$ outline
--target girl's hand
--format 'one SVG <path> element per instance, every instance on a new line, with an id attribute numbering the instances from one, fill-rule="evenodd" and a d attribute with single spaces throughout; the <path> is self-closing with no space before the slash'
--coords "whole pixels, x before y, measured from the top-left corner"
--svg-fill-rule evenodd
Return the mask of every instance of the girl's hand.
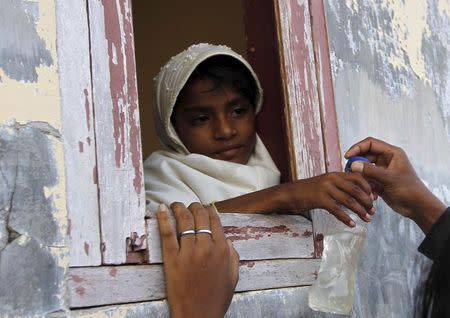
<path id="1" fill-rule="evenodd" d="M 290 209 L 294 211 L 301 212 L 312 209 L 320 208 L 326 210 L 332 214 L 338 219 L 352 228 L 355 224 L 347 213 L 343 209 L 344 206 L 357 214 L 363 220 L 370 223 L 371 217 L 375 211 L 373 207 L 373 197 L 369 183 L 358 173 L 346 172 L 335 172 L 321 175 L 287 184 L 289 198 L 287 199 L 290 204 Z"/>
<path id="2" fill-rule="evenodd" d="M 188 234 L 177 238 L 175 230 L 169 222 L 166 208 L 162 205 L 157 212 L 157 216 L 162 243 L 162 247 L 166 288 L 171 317 L 224 317 L 232 298 L 238 279 L 238 270 L 239 256 L 230 241 L 226 239 L 218 215 L 210 209 L 204 208 L 200 203 L 193 203 L 187 208 L 181 203 L 173 203 L 171 207 L 174 213 L 177 224 L 178 234 L 190 230 L 205 230 L 196 234 Z"/>

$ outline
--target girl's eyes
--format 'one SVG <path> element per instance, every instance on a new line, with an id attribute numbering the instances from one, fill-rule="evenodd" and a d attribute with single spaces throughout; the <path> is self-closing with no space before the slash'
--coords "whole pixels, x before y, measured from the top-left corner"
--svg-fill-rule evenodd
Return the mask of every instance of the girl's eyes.
<path id="1" fill-rule="evenodd" d="M 250 106 L 242 105 L 235 105 L 231 110 L 231 117 L 234 118 L 240 118 L 247 114 L 248 111 Z M 206 123 L 211 119 L 209 114 L 195 114 L 190 120 L 191 124 L 194 126 L 201 126 Z"/>
<path id="2" fill-rule="evenodd" d="M 248 109 L 248 107 L 242 106 L 237 106 L 232 109 L 232 116 L 235 117 L 240 117 L 246 114 Z"/>
<path id="3" fill-rule="evenodd" d="M 197 115 L 199 116 L 195 116 L 191 121 L 193 125 L 201 125 L 205 123 L 209 120 L 209 117 L 206 115 Z"/>

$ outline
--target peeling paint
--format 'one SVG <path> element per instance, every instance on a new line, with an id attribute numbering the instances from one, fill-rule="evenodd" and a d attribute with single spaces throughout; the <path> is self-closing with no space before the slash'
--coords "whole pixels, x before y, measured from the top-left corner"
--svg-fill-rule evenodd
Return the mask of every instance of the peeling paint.
<path id="1" fill-rule="evenodd" d="M 51 54 L 47 48 L 45 42 L 38 33 L 36 23 L 39 19 L 38 10 L 39 3 L 26 1 L 4 0 L 0 2 L 0 28 L 2 36 L 2 40 L 0 43 L 0 68 L 3 69 L 5 75 L 11 79 L 18 81 L 33 82 L 37 82 L 38 76 L 36 69 L 41 66 L 50 66 L 53 62 Z"/>
<path id="2" fill-rule="evenodd" d="M 0 122 L 4 123 L 14 118 L 19 122 L 26 123 L 30 120 L 46 122 L 60 131 L 59 83 L 56 62 L 56 40 L 54 0 L 27 1 L 23 0 L 12 1 L 5 0 L 0 3 L 0 34 L 2 34 L 2 41 L 0 41 L 0 87 L 2 98 L 2 107 L 0 111 Z M 9 58 L 2 54 L 13 54 L 16 58 Z"/>
<path id="3" fill-rule="evenodd" d="M 90 103 L 89 94 L 87 89 L 84 89 L 83 91 L 85 98 L 85 105 L 86 123 L 88 131 L 90 131 L 91 127 L 90 128 L 91 122 L 91 113 L 90 108 L 91 110 Z M 90 142 L 89 140 L 89 144 L 90 146 Z"/>
<path id="4" fill-rule="evenodd" d="M 86 255 L 90 255 L 89 254 L 90 245 L 86 242 L 84 242 L 84 251 Z"/>
<path id="5" fill-rule="evenodd" d="M 115 267 L 111 269 L 109 273 L 110 276 L 115 277 L 117 275 L 117 271 L 118 271 L 116 267 Z"/>
<path id="6" fill-rule="evenodd" d="M 74 280 L 73 281 L 77 283 L 81 283 L 85 281 L 85 279 L 77 275 L 71 275 L 70 278 Z"/>
<path id="7" fill-rule="evenodd" d="M 226 236 L 229 239 L 233 242 L 236 241 L 253 239 L 258 240 L 266 235 L 270 237 L 272 233 L 273 234 L 283 234 L 288 235 L 291 237 L 298 237 L 300 233 L 293 232 L 287 227 L 283 225 L 271 227 L 255 226 L 247 226 L 243 227 L 233 226 L 223 226 L 223 229 Z"/>
<path id="8" fill-rule="evenodd" d="M 76 293 L 80 295 L 81 296 L 83 296 L 85 293 L 85 288 L 80 286 L 76 288 Z"/>
<path id="9" fill-rule="evenodd" d="M 438 7 L 439 13 L 440 15 L 444 15 L 444 14 L 450 17 L 450 2 L 447 0 L 438 0 Z"/>
<path id="10" fill-rule="evenodd" d="M 349 0 L 344 4 L 334 1 L 326 1 L 327 16 L 336 108 L 340 139 L 343 151 L 355 142 L 368 136 L 374 136 L 404 148 L 418 173 L 430 189 L 446 203 L 450 204 L 450 191 L 448 191 L 450 146 L 450 77 L 449 73 L 450 39 L 450 21 L 439 1 L 358 1 L 358 14 L 355 9 L 356 1 Z M 377 212 L 368 228 L 369 232 L 360 259 L 352 317 L 377 317 L 384 316 L 397 317 L 414 316 L 422 284 L 429 268 L 429 261 L 417 252 L 417 247 L 423 238 L 423 234 L 413 222 L 394 213 L 379 199 L 376 205 Z"/>
<path id="11" fill-rule="evenodd" d="M 235 294 L 225 318 L 249 318 L 272 317 L 320 317 L 324 318 L 339 317 L 336 315 L 329 315 L 313 311 L 308 307 L 307 300 L 308 287 L 297 287 L 295 288 L 286 288 L 270 290 L 253 291 Z M 166 299 L 161 301 L 157 301 L 111 306 L 82 310 L 76 310 L 71 312 L 71 316 L 77 318 L 122 318 L 120 317 L 133 318 L 149 317 L 156 318 L 167 318 L 170 316 Z"/>
<path id="12" fill-rule="evenodd" d="M 65 282 L 63 277 L 68 264 L 68 249 L 66 245 L 66 223 L 64 199 L 64 176 L 61 172 L 60 162 L 63 162 L 57 148 L 61 148 L 59 132 L 49 125 L 41 122 L 31 122 L 25 125 L 12 122 L 8 125 L 0 125 L 0 246 L 0 301 L 2 313 L 21 316 L 30 314 L 34 315 L 55 310 L 62 310 L 66 307 L 63 295 Z"/>

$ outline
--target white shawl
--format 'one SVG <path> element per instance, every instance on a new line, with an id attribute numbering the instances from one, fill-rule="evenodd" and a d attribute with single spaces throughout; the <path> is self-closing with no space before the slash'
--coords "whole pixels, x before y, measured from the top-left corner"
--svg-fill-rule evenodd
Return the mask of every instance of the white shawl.
<path id="1" fill-rule="evenodd" d="M 159 74 L 155 79 L 156 98 L 155 109 L 155 123 L 159 139 L 167 150 L 154 152 L 144 163 L 146 198 L 149 202 L 149 209 L 156 209 L 159 203 L 169 204 L 175 201 L 182 202 L 187 205 L 193 202 L 199 202 L 206 204 L 215 201 L 220 201 L 273 186 L 279 183 L 280 175 L 267 150 L 257 135 L 255 150 L 248 163 L 244 165 L 210 158 L 203 155 L 190 153 L 181 141 L 171 123 L 170 118 L 178 95 L 192 73 L 199 64 L 211 56 L 220 55 L 227 55 L 235 58 L 248 68 L 254 79 L 258 90 L 255 102 L 255 113 L 259 112 L 262 102 L 262 90 L 256 75 L 246 60 L 241 56 L 227 47 L 208 44 L 203 43 L 191 46 L 171 59 L 161 70 Z"/>
<path id="2" fill-rule="evenodd" d="M 175 201 L 182 202 L 187 206 L 193 202 L 201 202 L 205 204 L 215 201 L 220 201 L 270 187 L 279 184 L 280 174 L 270 157 L 261 140 L 257 138 L 254 154 L 246 165 L 214 159 L 198 154 L 180 154 L 168 151 L 158 151 L 152 154 L 144 163 L 145 170 L 146 197 L 150 204 L 150 209 L 156 209 L 159 202 L 168 205 Z"/>

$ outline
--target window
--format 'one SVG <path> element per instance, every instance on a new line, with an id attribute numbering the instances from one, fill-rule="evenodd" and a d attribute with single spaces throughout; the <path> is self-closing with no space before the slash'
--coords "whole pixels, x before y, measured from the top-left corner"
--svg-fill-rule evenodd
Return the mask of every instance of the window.
<path id="1" fill-rule="evenodd" d="M 296 1 L 231 1 L 219 14 L 229 16 L 231 30 L 215 40 L 216 33 L 196 39 L 188 32 L 188 42 L 173 38 L 153 24 L 152 10 L 164 10 L 165 1 L 135 1 L 131 11 L 131 0 L 108 1 L 88 0 L 86 4 L 60 4 L 60 10 L 67 15 L 64 25 L 58 26 L 65 36 L 58 40 L 62 89 L 67 186 L 70 221 L 69 234 L 71 239 L 70 304 L 72 308 L 88 307 L 111 304 L 156 300 L 164 297 L 163 276 L 156 223 L 154 218 L 145 219 L 142 159 L 157 147 L 150 128 L 152 124 L 149 95 L 152 89 L 152 79 L 157 69 L 149 74 L 146 66 L 161 65 L 169 57 L 194 42 L 220 42 L 232 33 L 238 35 L 222 42 L 245 54 L 260 78 L 265 94 L 265 105 L 258 121 L 258 131 L 281 171 L 284 180 L 308 177 L 336 168 L 340 162 L 334 111 L 323 8 L 315 0 L 301 4 Z M 234 242 L 241 256 L 240 279 L 237 290 L 241 291 L 310 285 L 320 261 L 320 212 L 314 212 L 311 222 L 300 216 L 227 214 L 222 217 L 225 232 Z M 190 30 L 207 31 L 203 27 L 208 2 L 204 2 Z M 137 66 L 136 72 L 132 16 L 134 12 Z M 142 120 L 140 124 L 137 89 L 139 85 Z M 162 37 L 145 41 L 153 31 Z M 158 55 L 162 56 L 156 64 L 146 62 Z M 181 13 L 188 6 L 189 2 L 179 2 Z M 168 15 L 155 14 L 155 18 L 171 19 Z M 73 54 L 73 43 L 77 43 L 77 54 Z M 161 50 L 169 47 L 174 50 L 170 53 Z M 187 30 L 173 30 L 181 35 Z M 143 153 L 140 126 L 143 131 Z"/>

